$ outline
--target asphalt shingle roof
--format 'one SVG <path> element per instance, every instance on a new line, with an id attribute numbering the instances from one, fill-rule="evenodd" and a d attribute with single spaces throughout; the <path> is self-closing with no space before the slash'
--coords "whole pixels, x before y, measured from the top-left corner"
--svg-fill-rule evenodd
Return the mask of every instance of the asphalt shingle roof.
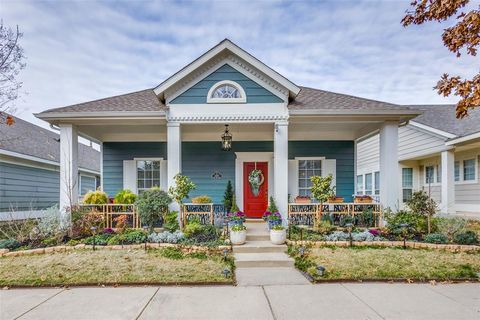
<path id="1" fill-rule="evenodd" d="M 43 128 L 14 116 L 15 123 L 11 126 L 0 126 L 0 149 L 14 152 L 60 163 L 60 151 L 59 134 Z M 100 152 L 86 145 L 79 143 L 78 145 L 79 167 L 82 168 L 99 172 L 100 170 Z"/>
<path id="2" fill-rule="evenodd" d="M 140 91 L 120 95 L 68 106 L 46 110 L 41 114 L 56 113 L 81 112 L 121 112 L 164 111 L 166 108 L 164 104 L 159 101 L 152 88 Z"/>
<path id="3" fill-rule="evenodd" d="M 462 119 L 456 119 L 455 105 L 409 105 L 408 107 L 422 111 L 423 114 L 411 120 L 452 134 L 460 137 L 472 134 L 480 131 L 480 107 L 469 111 L 469 115 Z"/>

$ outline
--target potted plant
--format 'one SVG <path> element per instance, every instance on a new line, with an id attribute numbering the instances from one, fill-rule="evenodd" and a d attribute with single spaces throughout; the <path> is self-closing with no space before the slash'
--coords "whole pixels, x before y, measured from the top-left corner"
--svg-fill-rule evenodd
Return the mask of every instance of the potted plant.
<path id="1" fill-rule="evenodd" d="M 325 177 L 319 176 L 313 176 L 310 178 L 312 183 L 311 192 L 313 198 L 317 200 L 320 204 L 321 211 L 323 207 L 323 203 L 327 202 L 329 198 L 335 196 L 335 187 L 331 185 L 333 178 L 331 174 Z"/>
<path id="2" fill-rule="evenodd" d="M 210 197 L 207 195 L 203 195 L 192 198 L 191 200 L 193 204 L 209 204 L 213 202 L 211 197 Z"/>
<path id="3" fill-rule="evenodd" d="M 343 203 L 344 201 L 344 197 L 336 196 L 331 196 L 333 197 L 329 197 L 327 202 L 332 203 Z"/>
<path id="4" fill-rule="evenodd" d="M 280 245 L 285 243 L 286 241 L 286 230 L 284 226 L 280 224 L 280 225 L 274 225 L 270 231 L 270 239 L 273 244 Z"/>
<path id="5" fill-rule="evenodd" d="M 371 203 L 373 202 L 373 198 L 371 196 L 367 195 L 356 195 L 354 199 L 354 203 Z"/>
<path id="6" fill-rule="evenodd" d="M 268 226 L 270 230 L 275 226 L 277 225 L 281 225 L 282 223 L 282 218 L 279 212 L 274 212 L 270 214 L 267 219 L 268 223 Z"/>
<path id="7" fill-rule="evenodd" d="M 239 225 L 243 225 L 243 223 L 245 220 L 245 214 L 241 211 L 236 211 L 238 212 L 233 212 L 228 214 L 228 222 L 229 226 Z"/>
<path id="8" fill-rule="evenodd" d="M 297 196 L 295 199 L 295 203 L 311 203 L 311 198 L 307 196 Z"/>
<path id="9" fill-rule="evenodd" d="M 246 228 L 243 224 L 239 225 L 238 224 L 233 226 L 232 226 L 230 234 L 230 240 L 233 245 L 241 245 L 245 243 L 246 239 Z"/>

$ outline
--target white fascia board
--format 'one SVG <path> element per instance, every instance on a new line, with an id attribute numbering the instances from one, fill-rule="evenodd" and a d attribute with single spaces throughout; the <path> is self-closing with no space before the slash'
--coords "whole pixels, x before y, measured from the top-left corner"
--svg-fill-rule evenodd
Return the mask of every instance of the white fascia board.
<path id="1" fill-rule="evenodd" d="M 228 50 L 241 58 L 286 88 L 291 92 L 292 92 L 294 97 L 300 92 L 300 88 L 290 81 L 242 49 L 226 39 L 189 64 L 155 88 L 154 89 L 155 95 L 160 95 L 176 83 L 220 53 L 224 50 Z"/>
<path id="2" fill-rule="evenodd" d="M 289 111 L 290 115 L 304 116 L 307 115 L 343 115 L 341 116 L 348 115 L 352 116 L 363 115 L 370 115 L 378 117 L 387 116 L 391 117 L 394 116 L 402 117 L 409 116 L 417 116 L 421 114 L 417 111 L 409 110 L 393 110 L 389 109 L 379 110 L 353 109 L 345 109 L 341 110 L 335 109 L 290 109 Z"/>
<path id="3" fill-rule="evenodd" d="M 429 149 L 428 151 L 422 151 L 412 154 L 408 156 L 399 156 L 399 161 L 415 160 L 419 158 L 427 158 L 436 156 L 440 156 L 441 152 L 451 150 L 453 149 L 453 147 L 445 146 L 441 146 L 433 149 Z"/>
<path id="4" fill-rule="evenodd" d="M 160 119 L 165 119 L 166 111 L 148 111 L 142 112 L 132 111 L 134 112 L 126 111 L 106 111 L 102 112 L 55 112 L 37 113 L 33 115 L 40 119 L 48 121 L 49 120 L 78 120 L 79 118 L 90 119 L 92 118 L 99 119 L 103 118 L 108 119 L 120 119 L 131 118 L 140 119 L 138 118 L 153 119 L 157 118 Z"/>
<path id="5" fill-rule="evenodd" d="M 416 122 L 414 120 L 410 120 L 412 121 L 409 121 L 409 124 L 413 126 L 437 135 L 450 139 L 452 139 L 456 137 L 456 135 L 452 134 L 442 130 L 434 128 L 430 126 L 426 125 Z"/>
<path id="6" fill-rule="evenodd" d="M 45 159 L 33 156 L 23 154 L 16 152 L 0 149 L 0 155 L 3 155 L 17 158 L 30 161 L 46 164 L 51 165 L 58 167 L 59 163 L 55 161 Z M 92 170 L 84 168 L 79 168 L 79 172 L 80 171 L 93 174 L 98 175 L 101 173 L 98 171 Z M 24 166 L 26 165 L 22 163 L 14 163 L 11 161 L 5 161 L 7 162 Z M 44 169 L 46 168 L 41 168 Z"/>
<path id="7" fill-rule="evenodd" d="M 446 145 L 449 146 L 453 146 L 457 144 L 467 142 L 471 140 L 478 139 L 480 139 L 480 132 L 478 132 L 469 135 L 453 139 L 446 142 Z"/>

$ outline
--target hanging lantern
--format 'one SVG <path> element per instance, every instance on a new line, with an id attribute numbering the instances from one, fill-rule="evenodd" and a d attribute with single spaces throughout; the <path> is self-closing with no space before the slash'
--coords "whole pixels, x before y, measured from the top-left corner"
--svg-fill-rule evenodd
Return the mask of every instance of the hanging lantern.
<path id="1" fill-rule="evenodd" d="M 225 151 L 230 151 L 232 146 L 232 136 L 229 132 L 229 126 L 227 125 L 225 125 L 225 130 L 221 137 L 222 141 L 222 150 Z"/>

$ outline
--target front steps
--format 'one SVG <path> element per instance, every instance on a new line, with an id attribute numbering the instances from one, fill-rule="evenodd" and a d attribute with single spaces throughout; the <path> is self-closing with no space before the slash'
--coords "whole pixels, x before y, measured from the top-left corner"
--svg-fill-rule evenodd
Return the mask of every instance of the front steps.
<path id="1" fill-rule="evenodd" d="M 233 246 L 233 251 L 235 260 L 237 285 L 241 286 L 264 285 L 287 284 L 308 284 L 307 279 L 300 274 L 294 267 L 294 260 L 285 253 L 287 250 L 287 245 L 275 245 L 270 242 L 269 232 L 262 220 L 253 222 L 247 221 L 245 224 L 247 228 L 247 242 L 243 245 Z"/>

